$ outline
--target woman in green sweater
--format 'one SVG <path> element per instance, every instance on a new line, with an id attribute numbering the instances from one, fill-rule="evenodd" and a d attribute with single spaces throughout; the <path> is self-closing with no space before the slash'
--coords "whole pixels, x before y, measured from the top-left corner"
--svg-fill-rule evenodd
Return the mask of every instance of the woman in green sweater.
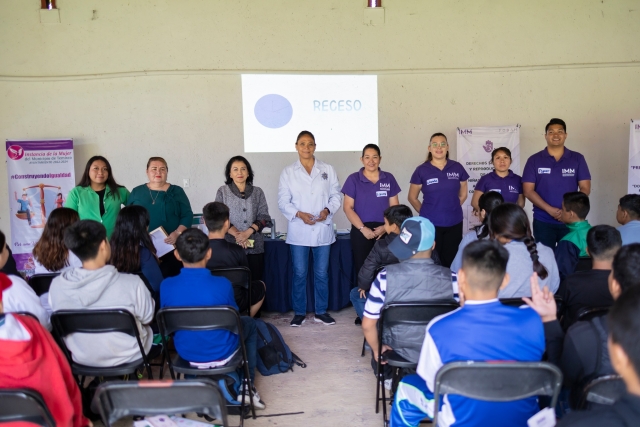
<path id="1" fill-rule="evenodd" d="M 184 190 L 179 186 L 173 185 L 167 182 L 168 168 L 166 161 L 161 157 L 151 157 L 148 162 L 146 171 L 149 182 L 136 187 L 131 192 L 127 205 L 138 205 L 143 206 L 148 210 L 150 217 L 149 232 L 162 226 L 168 235 L 165 242 L 173 245 L 181 233 L 192 225 L 193 215 L 190 203 Z M 162 257 L 160 266 L 164 277 L 171 277 L 179 274 L 182 263 L 177 260 L 172 251 Z"/>
<path id="2" fill-rule="evenodd" d="M 127 204 L 130 193 L 125 187 L 118 184 L 113 176 L 111 166 L 107 159 L 102 156 L 92 156 L 87 163 L 82 177 L 78 185 L 69 192 L 64 206 L 76 210 L 81 220 L 89 219 L 101 222 L 106 229 L 108 238 L 112 234 L 118 214 L 122 205 Z"/>

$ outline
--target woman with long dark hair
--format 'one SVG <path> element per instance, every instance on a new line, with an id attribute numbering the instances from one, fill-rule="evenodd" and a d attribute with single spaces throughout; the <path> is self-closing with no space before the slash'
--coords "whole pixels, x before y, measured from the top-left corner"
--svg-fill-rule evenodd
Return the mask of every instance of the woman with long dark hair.
<path id="1" fill-rule="evenodd" d="M 106 227 L 107 237 L 111 236 L 116 219 L 122 205 L 127 203 L 130 193 L 125 187 L 118 184 L 113 175 L 111 165 L 104 156 L 92 156 L 86 164 L 85 170 L 77 186 L 70 191 L 65 202 L 65 207 L 76 210 L 82 220 L 88 219 L 100 222 Z"/>
<path id="2" fill-rule="evenodd" d="M 259 187 L 253 186 L 254 172 L 248 160 L 242 156 L 233 156 L 227 163 L 225 170 L 225 185 L 220 187 L 217 191 L 215 201 L 223 203 L 229 208 L 229 218 L 231 226 L 225 238 L 229 242 L 238 244 L 244 249 L 253 280 L 262 280 L 264 267 L 264 240 L 262 234 L 263 228 L 272 225 L 267 203 L 263 190 Z"/>
<path id="3" fill-rule="evenodd" d="M 525 199 L 522 189 L 522 178 L 513 172 L 510 168 L 512 162 L 511 151 L 505 147 L 500 147 L 493 150 L 491 157 L 494 170 L 480 178 L 475 187 L 470 205 L 477 211 L 479 211 L 479 200 L 482 194 L 491 191 L 499 192 L 503 197 L 505 202 L 518 204 L 521 208 L 525 206 Z"/>
<path id="4" fill-rule="evenodd" d="M 119 272 L 128 273 L 142 273 L 157 294 L 163 279 L 155 249 L 148 232 L 150 218 L 147 209 L 138 205 L 132 205 L 123 208 L 117 218 L 114 231 L 111 237 L 111 258 L 110 262 Z"/>
<path id="5" fill-rule="evenodd" d="M 499 291 L 499 298 L 513 298 L 527 296 L 531 296 L 530 285 L 530 279 L 534 271 L 538 275 L 541 288 L 547 286 L 552 293 L 556 292 L 560 283 L 559 273 L 553 250 L 540 243 L 536 243 L 532 235 L 529 220 L 524 210 L 516 204 L 504 203 L 494 208 L 490 215 L 488 223 L 490 237 L 500 242 L 509 251 L 509 258 L 507 266 L 507 272 L 510 277 L 509 285 Z"/>
<path id="6" fill-rule="evenodd" d="M 443 266 L 450 267 L 454 259 L 462 237 L 463 212 L 461 206 L 468 196 L 467 185 L 469 175 L 461 164 L 449 159 L 449 147 L 446 136 L 441 133 L 434 133 L 430 139 L 427 160 L 421 165 L 417 167 L 411 178 L 408 196 L 408 201 L 421 216 L 430 220 L 435 227 L 436 233 L 435 243 Z M 420 191 L 423 195 L 423 202 L 418 199 Z"/>
<path id="7" fill-rule="evenodd" d="M 481 195 L 479 199 L 479 206 L 478 217 L 483 222 L 464 235 L 460 244 L 455 258 L 450 267 L 452 272 L 456 273 L 461 268 L 463 251 L 466 246 L 473 241 L 485 239 L 489 236 L 489 230 L 487 224 L 489 215 L 493 210 L 497 206 L 505 202 L 500 192 L 490 191 Z"/>
<path id="8" fill-rule="evenodd" d="M 71 208 L 55 208 L 50 214 L 45 225 L 43 232 L 39 240 L 34 247 L 33 252 L 33 256 L 35 267 L 35 274 L 41 274 L 58 272 L 68 267 L 82 267 L 82 262 L 64 245 L 64 231 L 72 224 L 80 220 L 78 213 Z"/>

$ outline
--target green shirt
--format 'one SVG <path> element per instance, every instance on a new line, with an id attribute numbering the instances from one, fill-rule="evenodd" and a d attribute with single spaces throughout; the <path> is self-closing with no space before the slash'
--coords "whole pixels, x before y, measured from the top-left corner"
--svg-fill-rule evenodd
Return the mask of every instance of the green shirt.
<path id="1" fill-rule="evenodd" d="M 148 210 L 150 217 L 149 232 L 161 226 L 162 226 L 169 235 L 181 225 L 190 228 L 193 220 L 193 214 L 190 203 L 186 194 L 182 188 L 171 184 L 166 191 L 160 191 L 150 190 L 146 184 L 134 188 L 129 197 L 127 205 L 139 205 L 144 207 Z"/>
<path id="2" fill-rule="evenodd" d="M 569 233 L 560 240 L 565 240 L 570 242 L 574 244 L 579 248 L 580 252 L 580 257 L 587 257 L 588 255 L 586 250 L 587 246 L 587 234 L 591 227 L 592 226 L 585 220 L 565 225 L 569 228 Z"/>
<path id="3" fill-rule="evenodd" d="M 126 205 L 128 201 L 130 193 L 125 187 L 119 187 L 118 193 L 115 197 L 108 185 L 106 188 L 104 199 L 104 207 L 105 211 L 103 216 L 100 216 L 99 197 L 97 193 L 89 186 L 86 187 L 76 186 L 68 193 L 64 206 L 73 209 L 77 211 L 80 219 L 94 220 L 102 223 L 106 229 L 107 234 L 107 238 L 110 238 L 116 223 L 116 219 L 122 205 Z"/>

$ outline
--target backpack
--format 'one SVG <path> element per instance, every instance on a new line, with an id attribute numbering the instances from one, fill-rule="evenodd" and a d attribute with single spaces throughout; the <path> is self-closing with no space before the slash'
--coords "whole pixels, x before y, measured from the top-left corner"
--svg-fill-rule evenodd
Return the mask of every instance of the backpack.
<path id="1" fill-rule="evenodd" d="M 283 337 L 275 326 L 260 319 L 255 319 L 258 334 L 257 345 L 257 367 L 262 376 L 267 376 L 286 372 L 289 370 L 293 371 L 293 364 L 306 368 L 306 364 L 296 355 L 291 351 L 289 347 L 284 341 Z"/>

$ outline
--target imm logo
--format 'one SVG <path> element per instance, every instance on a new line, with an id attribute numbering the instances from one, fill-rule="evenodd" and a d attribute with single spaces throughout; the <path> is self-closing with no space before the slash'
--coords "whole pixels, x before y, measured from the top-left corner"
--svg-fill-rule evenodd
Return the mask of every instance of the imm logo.
<path id="1" fill-rule="evenodd" d="M 24 151 L 22 147 L 18 145 L 12 145 L 8 147 L 7 152 L 8 157 L 13 160 L 20 160 L 24 155 Z"/>
<path id="2" fill-rule="evenodd" d="M 508 189 L 509 189 L 510 192 L 518 192 L 518 189 L 516 187 L 509 185 Z"/>
<path id="3" fill-rule="evenodd" d="M 575 169 L 568 168 L 570 169 L 562 169 L 562 173 L 565 174 L 575 174 Z"/>
<path id="4" fill-rule="evenodd" d="M 435 178 L 427 180 L 427 185 L 437 184 L 438 182 L 438 178 Z"/>
<path id="5" fill-rule="evenodd" d="M 453 172 L 448 172 L 447 175 L 448 179 L 459 179 L 459 173 Z"/>
<path id="6" fill-rule="evenodd" d="M 380 183 L 380 190 L 386 190 L 390 191 L 390 183 Z"/>
<path id="7" fill-rule="evenodd" d="M 551 169 L 549 168 L 538 168 L 538 174 L 551 174 Z"/>
<path id="8" fill-rule="evenodd" d="M 463 135 L 472 134 L 472 129 L 459 129 L 459 134 Z"/>

